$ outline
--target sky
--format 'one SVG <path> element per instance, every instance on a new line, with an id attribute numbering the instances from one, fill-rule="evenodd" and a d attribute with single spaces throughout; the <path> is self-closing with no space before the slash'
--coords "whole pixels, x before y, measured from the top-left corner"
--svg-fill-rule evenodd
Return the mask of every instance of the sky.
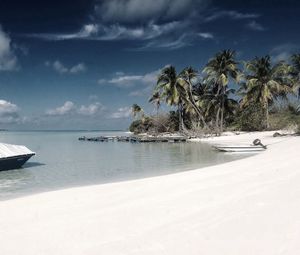
<path id="1" fill-rule="evenodd" d="M 162 68 L 168 65 L 174 65 L 178 71 L 187 66 L 192 66 L 200 71 L 210 58 L 219 51 L 225 49 L 235 50 L 238 60 L 249 60 L 257 56 L 271 55 L 274 61 L 287 59 L 291 53 L 299 52 L 300 35 L 299 31 L 300 19 L 300 0 L 253 0 L 249 1 L 223 0 L 79 0 L 68 1 L 60 0 L 27 1 L 0 0 L 0 129 L 21 130 L 125 130 L 132 120 L 130 110 L 132 103 L 139 103 L 149 115 L 154 112 L 154 107 L 147 102 L 156 82 L 156 77 Z"/>

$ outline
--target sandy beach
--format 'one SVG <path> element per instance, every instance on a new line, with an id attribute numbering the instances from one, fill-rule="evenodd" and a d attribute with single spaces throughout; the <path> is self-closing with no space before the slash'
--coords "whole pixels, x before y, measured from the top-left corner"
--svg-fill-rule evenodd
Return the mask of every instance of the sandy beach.
<path id="1" fill-rule="evenodd" d="M 75 188 L 39 194 L 0 202 L 0 253 L 4 255 L 70 255 L 97 255 L 101 254 L 118 255 L 148 254 L 181 255 L 185 254 L 194 255 L 245 255 L 288 254 L 295 255 L 300 249 L 300 164 L 299 159 L 300 137 L 291 136 L 272 138 L 273 132 L 248 133 L 203 139 L 203 141 L 216 144 L 221 143 L 251 143 L 256 137 L 269 146 L 266 151 L 244 159 L 201 169 L 169 175 L 123 182 Z"/>

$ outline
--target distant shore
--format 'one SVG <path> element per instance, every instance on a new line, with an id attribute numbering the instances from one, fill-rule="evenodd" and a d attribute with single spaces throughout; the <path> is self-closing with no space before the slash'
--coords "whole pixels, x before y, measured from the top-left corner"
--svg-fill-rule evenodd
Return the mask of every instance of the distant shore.
<path id="1" fill-rule="evenodd" d="M 269 146 L 267 150 L 255 156 L 219 165 L 181 173 L 124 182 L 90 186 L 56 191 L 0 202 L 0 221 L 1 253 L 10 255 L 21 254 L 25 255 L 70 254 L 74 255 L 115 254 L 173 254 L 211 255 L 228 254 L 236 255 L 295 254 L 300 250 L 300 172 L 299 152 L 300 148 L 300 136 L 272 137 L 274 131 L 246 133 L 201 139 L 203 141 L 216 144 L 241 143 L 250 144 L 256 137 Z"/>

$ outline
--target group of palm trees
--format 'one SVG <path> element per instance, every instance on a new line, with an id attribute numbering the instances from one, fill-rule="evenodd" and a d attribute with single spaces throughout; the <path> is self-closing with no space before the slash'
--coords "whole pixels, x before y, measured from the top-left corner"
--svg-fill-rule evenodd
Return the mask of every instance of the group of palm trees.
<path id="1" fill-rule="evenodd" d="M 149 101 L 155 104 L 158 113 L 159 107 L 163 101 L 169 106 L 177 108 L 179 125 L 180 132 L 188 131 L 185 122 L 185 117 L 191 119 L 195 127 L 202 129 L 214 130 L 218 134 L 223 132 L 226 119 L 233 116 L 237 111 L 254 104 L 264 111 L 264 116 L 262 120 L 266 129 L 269 128 L 269 111 L 271 106 L 278 100 L 286 100 L 289 95 L 294 95 L 299 92 L 300 82 L 300 54 L 292 55 L 290 61 L 281 61 L 274 63 L 268 55 L 263 57 L 257 57 L 250 61 L 243 63 L 237 61 L 235 52 L 231 50 L 225 50 L 216 54 L 213 58 L 209 60 L 201 73 L 191 67 L 185 68 L 178 74 L 174 66 L 168 66 L 163 69 L 159 75 L 152 95 Z M 141 113 L 143 109 L 135 104 L 132 109 L 134 114 Z M 232 89 L 235 87 L 239 89 Z"/>

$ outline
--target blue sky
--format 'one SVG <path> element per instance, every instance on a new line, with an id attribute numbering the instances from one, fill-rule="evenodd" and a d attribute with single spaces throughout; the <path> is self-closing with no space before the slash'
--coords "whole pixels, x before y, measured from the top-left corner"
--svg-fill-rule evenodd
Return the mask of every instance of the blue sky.
<path id="1" fill-rule="evenodd" d="M 167 65 L 175 65 L 178 70 L 190 65 L 199 70 L 217 51 L 228 48 L 236 50 L 238 59 L 248 60 L 254 57 L 269 54 L 276 60 L 288 59 L 289 54 L 299 51 L 300 2 L 295 0 L 251 1 L 175 0 L 118 0 L 32 1 L 0 0 L 0 128 L 19 129 L 126 129 L 131 121 L 130 106 L 134 103 L 139 103 L 150 114 L 154 109 L 147 101 L 160 69 Z"/>

